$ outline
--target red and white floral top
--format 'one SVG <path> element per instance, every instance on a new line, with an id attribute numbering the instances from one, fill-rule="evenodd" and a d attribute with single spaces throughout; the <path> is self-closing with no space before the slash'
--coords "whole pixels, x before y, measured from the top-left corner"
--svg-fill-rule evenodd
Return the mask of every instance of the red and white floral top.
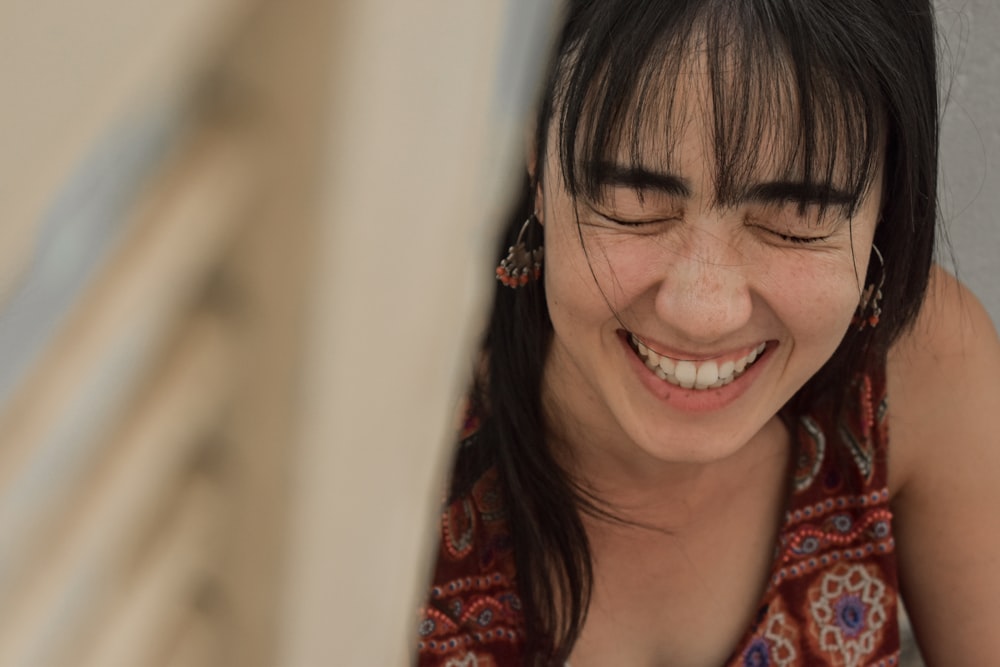
<path id="1" fill-rule="evenodd" d="M 896 567 L 887 484 L 887 440 L 884 372 L 862 374 L 855 382 L 845 419 L 837 421 L 822 412 L 800 416 L 793 421 L 798 446 L 784 521 L 778 536 L 769 584 L 752 623 L 725 666 L 887 667 L 899 664 Z M 496 470 L 490 470 L 479 479 L 469 494 L 452 502 L 442 513 L 440 550 L 428 601 L 422 609 L 418 629 L 418 664 L 422 667 L 502 667 L 522 664 L 523 620 L 516 583 L 517 576 Z"/>

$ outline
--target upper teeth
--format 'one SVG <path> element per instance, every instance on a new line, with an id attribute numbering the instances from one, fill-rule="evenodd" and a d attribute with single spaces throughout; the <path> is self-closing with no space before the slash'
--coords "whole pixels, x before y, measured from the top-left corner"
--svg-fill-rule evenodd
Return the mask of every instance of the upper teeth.
<path id="1" fill-rule="evenodd" d="M 634 334 L 630 334 L 630 339 L 646 366 L 659 377 L 683 388 L 708 389 L 720 387 L 730 383 L 750 366 L 765 349 L 766 343 L 761 343 L 744 356 L 737 359 L 731 359 L 720 363 L 715 360 L 709 360 L 698 362 L 686 360 L 675 360 L 666 356 L 662 356 L 642 343 Z"/>

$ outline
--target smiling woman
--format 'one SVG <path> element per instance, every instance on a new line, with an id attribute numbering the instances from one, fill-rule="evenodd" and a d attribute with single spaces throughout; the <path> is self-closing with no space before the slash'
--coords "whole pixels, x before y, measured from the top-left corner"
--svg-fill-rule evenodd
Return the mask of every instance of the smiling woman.
<path id="1" fill-rule="evenodd" d="M 725 458 L 742 448 L 834 354 L 858 304 L 858 273 L 865 273 L 882 194 L 860 181 L 854 193 L 826 182 L 830 179 L 857 180 L 840 167 L 813 183 L 801 153 L 767 146 L 744 164 L 745 175 L 719 174 L 717 141 L 705 119 L 712 118 L 710 54 L 725 47 L 696 43 L 681 50 L 693 63 L 678 70 L 668 95 L 647 95 L 647 115 L 674 114 L 669 151 L 661 148 L 662 135 L 636 137 L 634 156 L 613 146 L 615 163 L 597 168 L 591 193 L 584 182 L 577 196 L 557 155 L 547 158 L 534 201 L 539 221 L 545 228 L 547 306 L 554 331 L 543 380 L 543 394 L 557 438 L 575 443 L 599 439 L 598 450 L 614 442 L 669 462 L 704 463 Z M 796 125 L 794 108 L 787 108 L 776 125 Z M 732 381 L 716 387 L 722 366 Z M 641 165 L 662 162 L 672 174 Z M 743 374 L 733 379 L 736 362 L 743 360 Z M 730 182 L 728 194 L 717 184 Z"/>
<path id="2" fill-rule="evenodd" d="M 441 550 L 419 630 L 421 665 L 898 665 L 897 594 L 903 594 L 927 659 L 979 665 L 1000 648 L 989 628 L 1000 621 L 1000 574 L 986 566 L 1000 556 L 1000 530 L 983 528 L 984 513 L 1000 501 L 992 481 L 1000 471 L 1000 449 L 985 417 L 1000 400 L 1000 343 L 976 300 L 932 264 L 936 206 L 937 94 L 933 12 L 928 0 L 860 1 L 713 0 L 677 2 L 571 1 L 538 115 L 523 194 L 507 233 L 514 243 L 497 274 L 501 277 L 443 517 Z"/>

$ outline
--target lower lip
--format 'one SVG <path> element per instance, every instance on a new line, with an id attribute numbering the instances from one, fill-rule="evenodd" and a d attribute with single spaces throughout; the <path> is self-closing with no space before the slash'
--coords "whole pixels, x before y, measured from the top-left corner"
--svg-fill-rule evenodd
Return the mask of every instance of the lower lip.
<path id="1" fill-rule="evenodd" d="M 738 399 L 750 386 L 770 361 L 770 345 L 749 368 L 727 385 L 713 389 L 696 390 L 681 387 L 662 380 L 649 369 L 630 345 L 627 339 L 628 334 L 619 331 L 619 337 L 625 354 L 643 385 L 660 401 L 680 411 L 695 413 L 709 412 L 722 409 Z"/>

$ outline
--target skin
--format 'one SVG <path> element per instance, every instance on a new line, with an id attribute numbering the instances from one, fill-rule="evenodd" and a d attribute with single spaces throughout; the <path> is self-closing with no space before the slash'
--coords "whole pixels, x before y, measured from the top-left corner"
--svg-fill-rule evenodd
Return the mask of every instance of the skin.
<path id="1" fill-rule="evenodd" d="M 794 206 L 754 200 L 719 207 L 712 187 L 710 137 L 698 118 L 707 117 L 699 95 L 691 94 L 670 173 L 650 166 L 649 171 L 683 181 L 685 192 L 613 186 L 602 203 L 575 201 L 563 186 L 558 160 L 546 159 L 537 201 L 539 219 L 546 228 L 546 291 L 555 334 L 543 381 L 543 399 L 551 429 L 548 440 L 569 471 L 624 517 L 648 528 L 624 526 L 585 517 L 594 557 L 595 588 L 586 626 L 570 660 L 573 667 L 613 664 L 721 665 L 747 626 L 763 590 L 783 506 L 790 437 L 776 413 L 835 351 L 856 309 L 880 206 L 879 192 L 871 191 L 854 217 L 799 218 Z M 892 454 L 889 470 L 904 595 L 929 664 L 987 664 L 999 648 L 994 629 L 1000 621 L 999 525 L 987 508 L 1000 507 L 995 478 L 1000 469 L 1000 448 L 986 416 L 1000 404 L 1000 351 L 995 331 L 975 299 L 937 269 L 919 324 L 896 345 L 889 360 Z M 699 413 L 656 396 L 639 380 L 621 336 L 623 327 L 689 358 L 706 358 L 768 342 L 768 358 L 739 397 L 714 410 Z M 753 186 L 778 181 L 776 166 L 764 163 Z M 807 244 L 789 240 L 788 236 L 823 238 Z"/>
<path id="2" fill-rule="evenodd" d="M 934 269 L 930 290 L 915 328 L 895 346 L 889 358 L 890 434 L 892 445 L 889 472 L 903 597 L 927 666 L 992 665 L 1000 654 L 1000 542 L 1000 441 L 994 419 L 1000 399 L 1000 342 L 990 318 L 973 295 L 942 269 Z"/>

